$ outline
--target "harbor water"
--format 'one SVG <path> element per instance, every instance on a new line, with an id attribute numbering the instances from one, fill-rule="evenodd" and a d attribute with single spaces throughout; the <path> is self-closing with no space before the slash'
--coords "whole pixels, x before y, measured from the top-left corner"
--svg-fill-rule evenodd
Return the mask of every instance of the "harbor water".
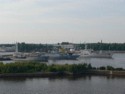
<path id="1" fill-rule="evenodd" d="M 88 77 L 74 78 L 5 78 L 1 78 L 0 81 L 0 94 L 125 94 L 125 78 L 111 78 L 100 76 L 86 76 Z"/>

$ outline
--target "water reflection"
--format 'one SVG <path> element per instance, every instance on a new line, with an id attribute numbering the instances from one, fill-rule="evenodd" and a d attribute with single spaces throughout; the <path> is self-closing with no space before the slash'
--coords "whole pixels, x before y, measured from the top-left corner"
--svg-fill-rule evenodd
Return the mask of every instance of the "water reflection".
<path id="1" fill-rule="evenodd" d="M 79 78 L 72 77 L 74 78 L 71 78 L 37 78 L 25 78 L 13 79 L 15 78 L 7 79 L 0 79 L 0 94 L 124 94 L 125 92 L 125 79 L 123 78 L 108 78 L 105 76 L 84 76 Z"/>

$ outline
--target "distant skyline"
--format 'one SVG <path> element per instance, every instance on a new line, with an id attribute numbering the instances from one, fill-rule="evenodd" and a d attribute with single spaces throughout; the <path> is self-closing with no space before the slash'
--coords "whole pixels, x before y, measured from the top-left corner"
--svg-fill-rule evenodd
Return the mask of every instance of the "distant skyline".
<path id="1" fill-rule="evenodd" d="M 89 42 L 98 42 L 102 40 L 104 41 L 102 42 L 112 43 L 117 42 L 121 43 L 125 43 L 125 0 L 0 0 L 0 43 L 13 43 L 17 42 L 36 43 L 49 43 L 68 42 L 78 43 Z"/>

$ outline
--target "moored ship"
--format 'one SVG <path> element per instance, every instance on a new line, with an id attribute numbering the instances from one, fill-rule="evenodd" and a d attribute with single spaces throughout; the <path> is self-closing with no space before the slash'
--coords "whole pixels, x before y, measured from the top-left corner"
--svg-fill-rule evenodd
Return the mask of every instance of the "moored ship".
<path id="1" fill-rule="evenodd" d="M 80 56 L 75 54 L 69 54 L 71 53 L 67 54 L 57 53 L 55 54 L 51 54 L 47 55 L 49 56 L 49 59 L 54 60 L 78 60 L 76 59 Z"/>
<path id="2" fill-rule="evenodd" d="M 81 57 L 85 58 L 83 57 L 94 58 L 112 58 L 112 54 L 113 55 L 110 51 L 100 51 L 102 50 L 98 51 L 98 52 L 91 49 L 87 49 L 87 45 L 85 45 L 85 49 L 80 51 L 80 57 L 83 58 Z"/>

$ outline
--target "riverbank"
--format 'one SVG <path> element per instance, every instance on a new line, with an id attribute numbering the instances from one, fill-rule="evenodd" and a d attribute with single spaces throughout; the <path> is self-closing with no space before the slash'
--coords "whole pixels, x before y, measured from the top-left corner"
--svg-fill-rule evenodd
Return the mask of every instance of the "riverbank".
<path id="1" fill-rule="evenodd" d="M 80 73 L 65 72 L 45 72 L 31 73 L 10 73 L 0 74 L 0 78 L 16 77 L 66 77 L 70 76 L 71 77 L 86 76 L 96 76 L 94 75 L 99 76 L 105 76 L 120 77 L 125 77 L 125 71 L 116 71 L 102 70 L 90 70 L 92 71 L 87 71 Z"/>
<path id="2" fill-rule="evenodd" d="M 62 65 L 56 64 L 52 64 L 48 65 L 44 63 L 37 62 L 33 62 L 29 61 L 31 62 L 19 62 L 4 64 L 5 63 L 0 63 L 0 78 L 5 77 L 56 77 L 60 76 L 64 77 L 69 76 L 77 76 L 75 77 L 80 76 L 88 75 L 92 76 L 90 75 L 106 76 L 120 76 L 125 77 L 125 69 L 121 68 L 115 68 L 111 66 L 103 66 L 98 68 L 90 66 L 92 65 L 90 64 L 85 64 L 87 63 L 81 64 L 69 64 L 71 65 L 67 64 Z"/>

